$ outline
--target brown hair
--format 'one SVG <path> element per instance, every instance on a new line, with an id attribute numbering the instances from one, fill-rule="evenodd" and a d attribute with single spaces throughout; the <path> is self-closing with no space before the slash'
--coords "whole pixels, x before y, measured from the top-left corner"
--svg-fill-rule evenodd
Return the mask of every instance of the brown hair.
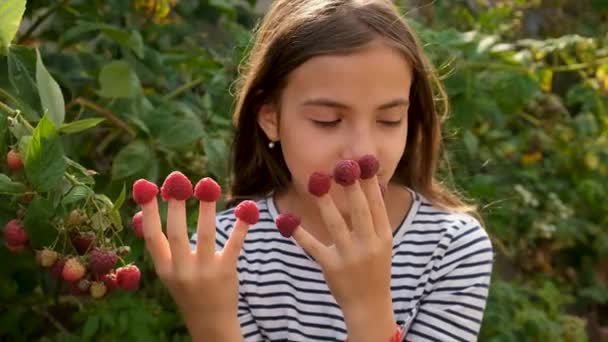
<path id="1" fill-rule="evenodd" d="M 379 37 L 387 43 L 401 51 L 413 67 L 413 82 L 411 86 L 407 145 L 392 180 L 418 192 L 438 207 L 455 212 L 474 212 L 474 207 L 466 204 L 454 193 L 437 181 L 435 175 L 442 146 L 441 128 L 442 118 L 447 117 L 448 105 L 447 95 L 416 37 L 393 3 L 387 0 L 278 0 L 273 2 L 269 10 L 257 28 L 255 40 L 249 55 L 248 63 L 242 66 L 233 123 L 236 127 L 230 164 L 231 188 L 228 206 L 233 206 L 243 199 L 264 196 L 275 190 L 283 189 L 290 181 L 290 174 L 283 157 L 279 145 L 273 149 L 267 148 L 268 139 L 257 122 L 258 111 L 264 103 L 278 103 L 288 75 L 293 70 L 312 57 L 329 54 L 346 54 L 362 48 Z"/>

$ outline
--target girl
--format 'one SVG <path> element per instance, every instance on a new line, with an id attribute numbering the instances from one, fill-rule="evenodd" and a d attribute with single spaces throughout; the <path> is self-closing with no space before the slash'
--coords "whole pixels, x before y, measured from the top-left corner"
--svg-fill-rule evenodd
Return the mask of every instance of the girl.
<path id="1" fill-rule="evenodd" d="M 235 217 L 234 208 L 215 214 L 215 202 L 200 202 L 197 232 L 188 243 L 184 200 L 168 199 L 167 236 L 163 235 L 156 199 L 143 205 L 145 240 L 157 272 L 174 298 L 195 341 L 346 341 L 467 341 L 476 340 L 485 306 L 491 276 L 493 253 L 490 241 L 468 205 L 434 179 L 441 146 L 440 119 L 447 110 L 447 98 L 417 40 L 390 0 L 274 0 L 257 31 L 256 39 L 243 74 L 234 115 L 236 129 L 231 166 L 231 207 L 246 199 L 253 199 L 259 209 L 259 221 L 253 225 Z M 311 195 L 308 178 L 315 172 L 330 174 L 339 160 L 357 160 L 366 155 L 376 156 L 380 166 L 376 175 L 346 185 L 333 184 L 327 194 Z M 283 236 L 274 223 L 280 213 L 295 213 L 301 219 L 292 236 Z"/>

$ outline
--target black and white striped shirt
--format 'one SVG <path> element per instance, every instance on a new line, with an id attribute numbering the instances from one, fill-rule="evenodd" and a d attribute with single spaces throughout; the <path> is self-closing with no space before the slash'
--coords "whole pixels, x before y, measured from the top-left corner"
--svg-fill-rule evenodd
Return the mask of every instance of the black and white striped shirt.
<path id="1" fill-rule="evenodd" d="M 406 330 L 404 341 L 475 341 L 480 328 L 489 288 L 493 258 L 493 249 L 487 234 L 476 219 L 466 214 L 456 214 L 437 209 L 419 194 L 413 192 L 413 202 L 409 213 L 394 233 L 391 288 L 394 312 L 397 322 Z M 292 239 L 280 236 L 274 221 L 278 214 L 273 198 L 270 196 L 257 201 L 261 220 L 250 228 L 238 261 L 239 283 L 239 317 L 245 341 L 345 341 L 347 332 L 342 313 L 330 292 L 318 264 Z M 222 249 L 235 222 L 234 210 L 230 209 L 217 214 L 216 249 Z M 190 242 L 196 244 L 196 234 Z"/>

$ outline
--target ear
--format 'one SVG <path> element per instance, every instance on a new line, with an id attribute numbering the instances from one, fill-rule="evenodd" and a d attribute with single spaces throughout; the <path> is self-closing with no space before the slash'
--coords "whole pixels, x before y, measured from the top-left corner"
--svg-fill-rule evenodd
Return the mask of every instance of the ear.
<path id="1" fill-rule="evenodd" d="M 279 127 L 278 112 L 274 104 L 263 104 L 258 112 L 257 121 L 259 125 L 265 133 L 268 139 L 272 141 L 276 141 L 279 140 Z"/>

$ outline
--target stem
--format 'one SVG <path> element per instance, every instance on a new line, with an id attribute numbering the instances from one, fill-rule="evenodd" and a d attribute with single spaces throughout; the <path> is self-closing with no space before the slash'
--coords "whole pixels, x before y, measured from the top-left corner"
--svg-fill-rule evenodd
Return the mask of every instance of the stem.
<path id="1" fill-rule="evenodd" d="M 110 121 L 120 128 L 124 129 L 133 139 L 136 135 L 136 132 L 129 126 L 123 121 L 110 111 L 104 108 L 103 108 L 92 102 L 83 98 L 75 98 L 71 103 L 66 106 L 68 108 L 74 105 L 74 104 L 78 104 L 84 107 L 87 107 L 95 111 L 104 116 Z"/>
<path id="2" fill-rule="evenodd" d="M 553 67 L 552 70 L 554 72 L 558 72 L 573 71 L 585 69 L 589 67 L 605 63 L 608 63 L 608 57 L 605 57 L 597 59 L 596 60 L 590 63 L 581 63 L 559 66 Z"/>
<path id="3" fill-rule="evenodd" d="M 15 110 L 11 108 L 7 105 L 1 101 L 0 102 L 0 110 L 1 110 L 12 116 L 17 114 L 18 112 Z"/>
<path id="4" fill-rule="evenodd" d="M 196 86 L 202 82 L 202 78 L 197 78 L 195 79 L 190 81 L 182 85 L 174 90 L 170 93 L 164 96 L 165 100 L 170 100 L 176 97 L 182 93 Z"/>
<path id="5" fill-rule="evenodd" d="M 64 334 L 71 336 L 73 335 L 55 318 L 44 308 L 34 306 L 33 305 L 32 310 L 37 313 L 49 320 L 56 328 Z"/>

